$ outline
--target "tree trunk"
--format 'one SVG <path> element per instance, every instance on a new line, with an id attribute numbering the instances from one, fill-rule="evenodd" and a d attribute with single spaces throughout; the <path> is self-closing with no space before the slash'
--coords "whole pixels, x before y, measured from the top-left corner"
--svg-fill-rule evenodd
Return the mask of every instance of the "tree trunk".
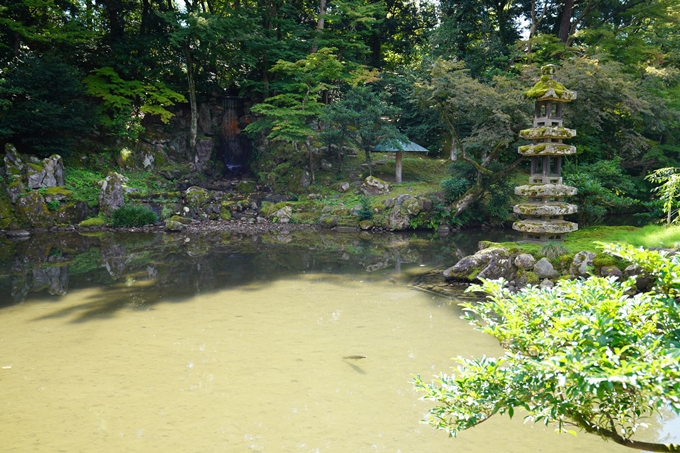
<path id="1" fill-rule="evenodd" d="M 309 139 L 305 140 L 305 145 L 308 151 L 309 163 L 310 171 L 311 175 L 312 183 L 315 183 L 315 177 L 313 161 L 313 154 Z"/>
<path id="2" fill-rule="evenodd" d="M 450 150 L 450 160 L 453 162 L 457 161 L 460 151 L 457 149 L 455 140 L 453 138 L 451 143 Z"/>
<path id="3" fill-rule="evenodd" d="M 322 33 L 324 28 L 325 19 L 326 11 L 326 4 L 327 0 L 320 0 L 320 10 L 317 24 L 316 33 L 316 37 L 312 48 L 310 53 L 317 53 L 319 45 L 318 44 L 318 40 Z"/>
<path id="4" fill-rule="evenodd" d="M 194 67 L 190 49 L 190 42 L 188 39 L 185 45 L 185 53 L 187 69 L 187 73 L 189 88 L 190 108 L 191 112 L 190 133 L 190 147 L 191 155 L 194 156 L 196 149 L 197 125 L 197 117 L 198 117 L 195 83 L 194 76 Z"/>
<path id="5" fill-rule="evenodd" d="M 369 175 L 372 176 L 372 170 L 371 153 L 370 149 L 365 149 L 366 159 L 369 171 Z"/>
<path id="6" fill-rule="evenodd" d="M 567 43 L 571 26 L 571 21 L 573 10 L 574 4 L 574 0 L 565 0 L 560 19 L 559 34 L 558 36 L 561 42 Z"/>

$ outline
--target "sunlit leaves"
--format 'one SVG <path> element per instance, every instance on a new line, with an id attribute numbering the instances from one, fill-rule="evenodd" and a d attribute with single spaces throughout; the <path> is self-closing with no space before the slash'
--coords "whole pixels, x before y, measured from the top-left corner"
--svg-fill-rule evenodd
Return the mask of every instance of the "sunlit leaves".
<path id="1" fill-rule="evenodd" d="M 630 261 L 650 274 L 657 281 L 652 292 L 635 294 L 635 279 L 622 282 L 609 278 L 592 277 L 586 280 L 562 280 L 552 289 L 530 287 L 512 294 L 502 281 L 485 281 L 469 290 L 487 292 L 487 301 L 464 304 L 468 320 L 480 330 L 497 337 L 508 353 L 501 359 L 458 360 L 462 364 L 457 375 L 440 375 L 434 383 L 427 384 L 418 376 L 414 382 L 425 398 L 438 403 L 428 415 L 428 424 L 456 435 L 458 431 L 472 427 L 497 412 L 511 414 L 515 408 L 522 408 L 531 421 L 556 425 L 560 431 L 567 431 L 566 426 L 572 425 L 625 444 L 644 423 L 645 418 L 668 406 L 680 414 L 680 365 L 677 360 L 680 335 L 680 315 L 676 301 L 680 288 L 680 259 L 655 252 L 614 245 L 604 245 L 605 251 Z"/>

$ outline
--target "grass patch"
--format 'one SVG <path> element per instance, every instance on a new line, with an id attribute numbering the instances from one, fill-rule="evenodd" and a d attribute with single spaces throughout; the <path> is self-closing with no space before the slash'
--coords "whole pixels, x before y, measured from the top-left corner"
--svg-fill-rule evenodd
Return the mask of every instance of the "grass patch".
<path id="1" fill-rule="evenodd" d="M 112 212 L 111 217 L 113 226 L 118 227 L 140 227 L 145 225 L 154 224 L 158 221 L 157 215 L 149 209 L 142 206 L 126 205 Z"/>
<path id="2" fill-rule="evenodd" d="M 107 221 L 103 218 L 98 216 L 99 217 L 94 217 L 86 219 L 79 223 L 79 226 L 84 227 L 97 227 L 101 226 L 106 225 Z"/>

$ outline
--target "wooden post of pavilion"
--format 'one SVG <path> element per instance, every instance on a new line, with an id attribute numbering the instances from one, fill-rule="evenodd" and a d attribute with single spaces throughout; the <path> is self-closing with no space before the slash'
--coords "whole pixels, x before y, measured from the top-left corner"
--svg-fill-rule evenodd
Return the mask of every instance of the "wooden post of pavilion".
<path id="1" fill-rule="evenodd" d="M 403 167 L 402 162 L 403 152 L 429 152 L 427 149 L 413 142 L 401 142 L 393 144 L 381 144 L 375 147 L 372 151 L 379 152 L 396 152 L 395 158 L 396 162 L 395 167 L 395 183 L 402 183 L 402 169 Z"/>

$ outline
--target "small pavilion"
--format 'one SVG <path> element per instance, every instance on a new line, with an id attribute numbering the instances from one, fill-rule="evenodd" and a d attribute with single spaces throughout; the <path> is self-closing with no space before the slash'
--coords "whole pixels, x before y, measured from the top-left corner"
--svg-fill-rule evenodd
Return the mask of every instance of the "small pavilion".
<path id="1" fill-rule="evenodd" d="M 380 144 L 373 149 L 374 152 L 396 152 L 395 179 L 396 183 L 402 183 L 402 152 L 422 152 L 426 153 L 429 152 L 427 149 L 411 141 L 407 142 L 396 142 L 392 144 Z"/>

